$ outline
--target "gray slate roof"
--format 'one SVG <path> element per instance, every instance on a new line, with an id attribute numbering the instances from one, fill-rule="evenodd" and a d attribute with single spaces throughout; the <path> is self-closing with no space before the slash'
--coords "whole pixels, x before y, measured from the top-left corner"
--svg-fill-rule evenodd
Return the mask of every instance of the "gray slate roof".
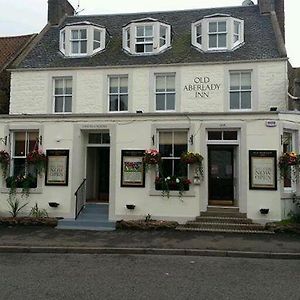
<path id="1" fill-rule="evenodd" d="M 108 31 L 111 36 L 105 50 L 91 57 L 81 58 L 66 58 L 59 51 L 59 27 L 51 27 L 23 61 L 19 64 L 18 68 L 51 68 L 103 66 L 134 65 L 172 64 L 181 63 L 210 62 L 252 60 L 259 60 L 280 58 L 270 16 L 261 16 L 258 6 L 254 6 L 243 6 L 207 9 L 163 12 L 144 13 L 109 15 L 81 16 L 68 17 L 62 26 L 68 23 L 87 21 L 104 26 Z M 203 53 L 195 49 L 191 45 L 191 23 L 201 19 L 205 16 L 215 14 L 215 13 L 228 14 L 237 18 L 243 19 L 245 23 L 245 44 L 233 52 Z M 172 47 L 163 53 L 157 55 L 147 56 L 132 56 L 126 53 L 122 49 L 122 27 L 126 24 L 133 20 L 150 17 L 172 25 Z"/>

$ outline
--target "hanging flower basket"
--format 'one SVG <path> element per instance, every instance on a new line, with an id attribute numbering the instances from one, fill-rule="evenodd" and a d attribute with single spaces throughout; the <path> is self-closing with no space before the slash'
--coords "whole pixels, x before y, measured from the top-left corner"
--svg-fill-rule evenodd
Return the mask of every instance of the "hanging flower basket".
<path id="1" fill-rule="evenodd" d="M 37 174 L 40 175 L 44 172 L 45 172 L 47 159 L 46 155 L 45 155 L 41 149 L 37 150 L 34 150 L 27 154 L 26 161 L 28 165 L 33 165 L 37 171 Z"/>
<path id="2" fill-rule="evenodd" d="M 3 177 L 6 177 L 7 172 L 10 162 L 10 157 L 9 153 L 4 150 L 1 150 L 0 153 L 0 163 L 2 171 Z"/>
<path id="3" fill-rule="evenodd" d="M 280 171 L 280 175 L 282 179 L 288 178 L 296 180 L 298 180 L 300 172 L 300 155 L 298 155 L 294 152 L 286 152 L 288 153 L 283 153 L 279 158 L 279 163 L 278 163 Z"/>
<path id="4" fill-rule="evenodd" d="M 188 165 L 195 165 L 196 167 L 196 176 L 199 176 L 203 177 L 203 156 L 198 153 L 190 152 L 186 152 L 182 154 L 180 158 L 182 163 Z"/>
<path id="5" fill-rule="evenodd" d="M 144 154 L 143 160 L 146 165 L 158 165 L 161 161 L 161 155 L 157 149 L 148 149 L 150 150 L 146 150 Z"/>

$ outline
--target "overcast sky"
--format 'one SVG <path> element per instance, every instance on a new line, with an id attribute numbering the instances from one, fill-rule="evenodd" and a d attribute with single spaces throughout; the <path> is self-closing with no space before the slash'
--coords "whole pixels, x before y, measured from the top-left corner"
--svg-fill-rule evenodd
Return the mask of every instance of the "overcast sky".
<path id="1" fill-rule="evenodd" d="M 111 13 L 134 12 L 185 9 L 201 8 L 223 6 L 233 6 L 240 5 L 244 0 L 152 0 L 148 1 L 136 0 L 112 0 L 108 1 L 100 0 L 68 0 L 76 8 L 80 2 L 81 14 L 102 14 Z M 40 31 L 47 22 L 47 0 L 0 0 L 0 36 L 5 36 L 31 33 Z M 300 8 L 300 0 L 286 0 L 286 41 L 288 53 L 291 62 L 294 67 L 300 67 L 300 50 L 299 31 L 298 26 L 294 25 L 298 23 Z"/>

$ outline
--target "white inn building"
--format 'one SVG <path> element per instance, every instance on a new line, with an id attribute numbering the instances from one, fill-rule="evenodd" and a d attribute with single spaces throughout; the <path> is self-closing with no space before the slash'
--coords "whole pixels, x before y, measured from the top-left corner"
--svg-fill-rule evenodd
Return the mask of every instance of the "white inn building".
<path id="1" fill-rule="evenodd" d="M 294 179 L 281 178 L 277 161 L 284 151 L 299 151 L 300 116 L 298 111 L 289 110 L 288 93 L 288 61 L 284 44 L 284 1 L 261 0 L 257 6 L 246 0 L 242 6 L 178 11 L 107 15 L 72 15 L 74 10 L 66 0 L 49 0 L 49 22 L 32 43 L 31 47 L 17 62 L 11 72 L 11 91 L 9 115 L 1 115 L 0 128 L 0 149 L 10 153 L 11 158 L 8 176 L 28 175 L 31 171 L 25 160 L 26 155 L 39 144 L 49 159 L 46 173 L 39 176 L 30 191 L 28 209 L 36 203 L 54 216 L 74 219 L 84 204 L 99 202 L 108 203 L 109 221 L 144 218 L 148 213 L 154 219 L 173 220 L 183 223 L 200 215 L 210 206 L 235 207 L 249 218 L 262 223 L 285 218 L 294 207 L 292 200 L 294 193 L 300 193 L 300 188 Z M 165 178 L 185 178 L 192 180 L 182 193 L 170 187 L 169 196 L 162 194 L 162 186 L 155 183 L 156 177 Z M 156 166 L 147 166 L 144 174 L 140 170 L 143 152 L 147 149 L 158 149 L 162 157 L 162 175 Z M 187 151 L 199 153 L 203 156 L 203 178 L 198 179 L 195 165 L 181 166 L 180 155 Z M 1 176 L 0 210 L 4 213 L 8 211 L 7 199 L 10 188 Z M 58 207 L 49 207 L 49 202 L 59 203 Z M 268 214 L 262 214 L 260 209 L 268 209 Z M 132 203 L 135 209 L 127 209 Z"/>

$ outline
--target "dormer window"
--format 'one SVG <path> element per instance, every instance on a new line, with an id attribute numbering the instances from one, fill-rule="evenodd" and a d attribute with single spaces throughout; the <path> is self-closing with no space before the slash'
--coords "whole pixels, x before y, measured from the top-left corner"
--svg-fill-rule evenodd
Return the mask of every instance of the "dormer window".
<path id="1" fill-rule="evenodd" d="M 149 19 L 136 20 L 127 25 L 123 29 L 123 49 L 132 54 L 139 55 L 146 55 L 157 54 L 170 47 L 171 33 L 171 26 L 167 24 L 162 23 L 157 20 L 148 18 Z"/>
<path id="2" fill-rule="evenodd" d="M 98 25 L 92 24 L 88 22 L 84 22 L 80 23 L 67 24 L 60 32 L 60 50 L 65 56 L 72 57 L 79 57 L 90 56 L 101 51 L 105 49 L 105 42 L 106 32 L 105 28 Z"/>
<path id="3" fill-rule="evenodd" d="M 243 32 L 244 26 L 244 21 L 232 17 L 228 15 L 218 14 L 214 14 L 216 15 L 207 16 L 203 19 L 196 22 L 192 24 L 192 45 L 205 52 L 226 51 L 232 51 L 239 46 L 244 42 Z"/>

